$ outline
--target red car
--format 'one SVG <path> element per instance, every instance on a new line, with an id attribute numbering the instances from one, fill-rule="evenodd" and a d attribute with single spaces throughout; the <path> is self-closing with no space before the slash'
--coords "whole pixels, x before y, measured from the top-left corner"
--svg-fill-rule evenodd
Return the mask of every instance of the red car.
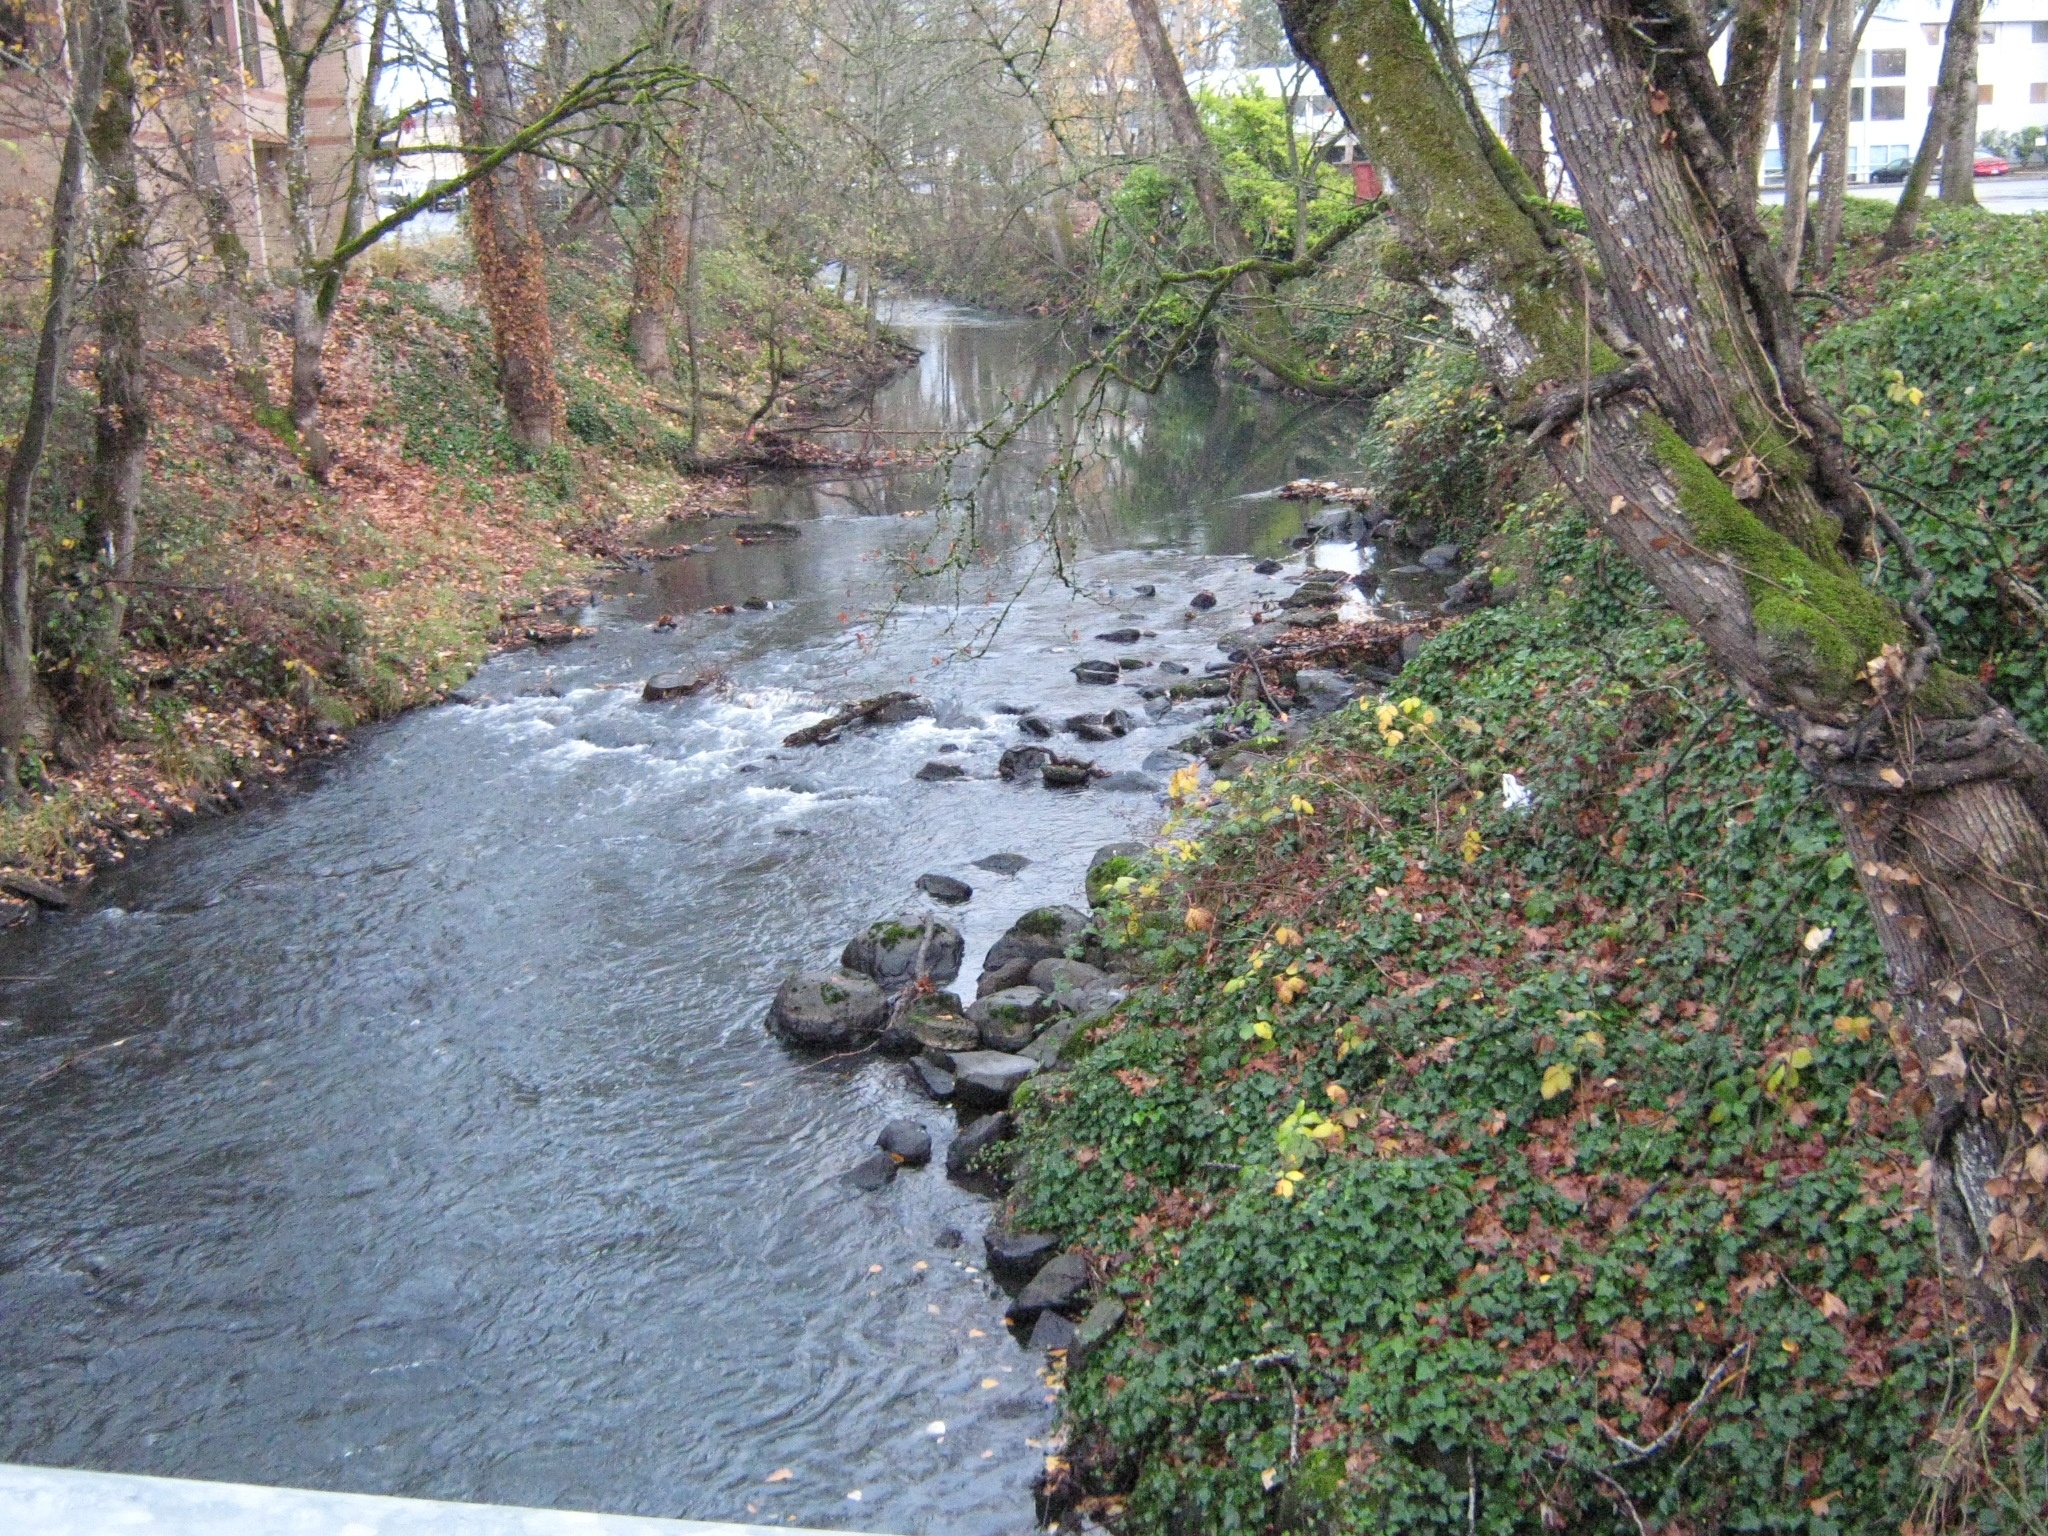
<path id="1" fill-rule="evenodd" d="M 1986 150 L 1980 149 L 1975 152 L 1973 168 L 1973 175 L 1977 177 L 1991 177 L 2007 175 L 2011 173 L 2012 168 L 2008 161 Z"/>

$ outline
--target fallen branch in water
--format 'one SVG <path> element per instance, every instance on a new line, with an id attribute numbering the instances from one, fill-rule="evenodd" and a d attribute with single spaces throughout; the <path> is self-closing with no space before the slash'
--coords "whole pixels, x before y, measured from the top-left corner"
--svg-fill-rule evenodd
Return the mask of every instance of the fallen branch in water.
<path id="1" fill-rule="evenodd" d="M 854 724 L 870 720 L 892 706 L 911 702 L 915 695 L 902 691 L 893 691 L 847 707 L 817 723 L 794 732 L 785 737 L 782 744 L 787 747 L 827 744 L 836 738 L 841 731 Z"/>

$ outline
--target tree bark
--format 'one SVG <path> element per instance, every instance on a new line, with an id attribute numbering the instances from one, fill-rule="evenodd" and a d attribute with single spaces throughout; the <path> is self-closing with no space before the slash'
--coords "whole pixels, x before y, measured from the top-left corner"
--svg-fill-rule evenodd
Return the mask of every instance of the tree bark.
<path id="1" fill-rule="evenodd" d="M 11 804 L 20 797 L 21 748 L 39 721 L 29 539 L 33 485 L 45 453 L 68 343 L 79 239 L 85 220 L 83 193 L 87 125 L 101 94 L 104 30 L 102 8 L 118 0 L 99 0 L 75 31 L 73 90 L 56 186 L 51 200 L 50 261 L 28 404 L 8 470 L 0 516 L 0 798 Z"/>
<path id="2" fill-rule="evenodd" d="M 1942 147 L 1939 199 L 1944 204 L 1961 206 L 1974 205 L 1974 153 L 1977 135 L 1978 91 L 1977 57 L 1981 40 L 1979 28 L 1974 17 L 1972 25 L 1956 35 L 1962 64 L 1948 116 L 1946 136 Z"/>
<path id="3" fill-rule="evenodd" d="M 555 370 L 542 239 L 534 212 L 535 174 L 531 161 L 522 155 L 470 185 L 470 230 L 484 305 L 491 324 L 501 394 L 511 438 L 530 454 L 544 454 L 552 448 L 563 407 Z M 472 153 L 512 137 L 521 126 L 497 0 L 465 0 L 460 21 L 453 0 L 439 0 L 438 6 L 458 120 L 465 148 Z"/>
<path id="4" fill-rule="evenodd" d="M 1824 280 L 1832 270 L 1839 241 L 1846 196 L 1848 172 L 1849 107 L 1854 58 L 1866 24 L 1876 8 L 1876 0 L 1865 0 L 1859 13 L 1857 0 L 1831 0 L 1826 63 L 1828 87 L 1825 95 L 1819 206 L 1811 239 L 1812 257 L 1808 266 L 1817 279 Z"/>
<path id="5" fill-rule="evenodd" d="M 1814 77 L 1819 66 L 1827 7 L 1833 0 L 1804 0 L 1785 11 L 1786 43 L 1778 61 L 1778 132 L 1784 184 L 1784 212 L 1780 245 L 1781 262 L 1788 282 L 1795 278 L 1802 260 L 1809 209 L 1811 131 Z"/>
<path id="6" fill-rule="evenodd" d="M 1919 148 L 1882 242 L 1886 255 L 1899 255 L 1913 242 L 1928 185 L 1937 161 L 1952 132 L 1954 117 L 1965 81 L 1974 86 L 1974 62 L 1977 33 L 1983 0 L 1953 0 L 1938 73 L 1935 98 Z"/>
<path id="7" fill-rule="evenodd" d="M 1539 239 L 1474 142 L 1407 6 L 1398 0 L 1280 0 L 1291 37 L 1400 188 L 1399 218 L 1418 271 L 1471 337 L 1513 421 L 1543 416 L 1543 397 L 1579 392 L 1575 443 L 1549 438 L 1545 451 L 1561 483 L 1679 612 L 1748 702 L 1782 729 L 1835 808 L 1890 964 L 1897 1043 L 1916 1054 L 1933 1097 L 1927 1176 L 1944 1260 L 2001 1341 L 2011 1318 L 2029 1332 L 2048 1324 L 2048 1241 L 2040 1222 L 2048 1187 L 2023 1161 L 2048 1125 L 2040 1074 L 2048 1061 L 2048 922 L 2037 894 L 2048 884 L 2048 757 L 1969 681 L 1941 671 L 1912 616 L 1862 584 L 1837 543 L 1821 443 L 1794 399 L 1806 388 L 1801 355 L 1781 333 L 1790 296 L 1732 177 L 1734 134 L 1703 40 L 1684 15 L 1623 0 L 1525 0 L 1531 62 L 1594 236 L 1616 325 L 1635 358 L 1598 343 L 1584 285 Z"/>
<path id="8" fill-rule="evenodd" d="M 1512 82 L 1508 98 L 1507 143 L 1516 161 L 1538 191 L 1546 191 L 1546 154 L 1543 132 L 1543 106 L 1525 59 L 1526 46 L 1518 11 L 1510 9 L 1505 20 Z"/>
<path id="9" fill-rule="evenodd" d="M 689 258 L 688 201 L 685 172 L 688 147 L 702 105 L 693 91 L 683 104 L 681 119 L 667 134 L 655 135 L 656 191 L 654 204 L 632 244 L 632 296 L 628 314 L 628 340 L 637 368 L 652 381 L 667 382 L 674 376 L 669 330 L 682 277 Z M 694 68 L 711 38 L 713 0 L 699 0 L 680 26 L 675 48 L 684 63 Z"/>
<path id="10" fill-rule="evenodd" d="M 1773 79 L 1783 80 L 1784 54 L 1797 52 L 1794 42 L 1800 35 L 1799 19 L 1804 11 L 1823 0 L 1742 0 L 1731 23 L 1729 49 L 1724 88 L 1734 128 L 1731 151 L 1746 185 L 1756 187 L 1764 141 L 1773 103 Z M 1775 100 L 1783 104 L 1782 84 Z M 1785 141 L 1781 131 L 1781 150 Z"/>
<path id="11" fill-rule="evenodd" d="M 140 190 L 134 137 L 140 104 L 127 0 L 106 0 L 102 22 L 102 91 L 87 136 L 102 191 L 94 298 L 98 336 L 98 400 L 94 418 L 94 453 L 87 499 L 87 530 L 104 595 L 94 606 L 88 665 L 76 713 L 90 737 L 110 726 L 115 699 L 111 679 L 117 663 L 127 584 L 132 580 L 137 524 L 151 423 L 143 319 L 149 292 L 146 245 L 147 217 Z"/>

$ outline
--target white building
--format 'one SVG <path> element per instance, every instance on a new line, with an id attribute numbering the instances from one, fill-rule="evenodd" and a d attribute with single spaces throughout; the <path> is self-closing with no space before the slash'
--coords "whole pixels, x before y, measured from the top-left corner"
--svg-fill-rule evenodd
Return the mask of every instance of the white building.
<path id="1" fill-rule="evenodd" d="M 1849 139 L 1850 179 L 1865 180 L 1871 171 L 1915 155 L 1925 128 L 1937 80 L 1949 0 L 1885 0 L 1866 28 L 1851 77 Z M 1987 0 L 1983 10 L 1977 66 L 1978 134 L 2019 131 L 2029 126 L 2048 128 L 2048 0 Z M 1775 131 L 1764 169 L 1766 182 L 1783 180 Z M 1819 133 L 1822 82 L 1817 82 L 1814 103 L 1815 134 Z"/>

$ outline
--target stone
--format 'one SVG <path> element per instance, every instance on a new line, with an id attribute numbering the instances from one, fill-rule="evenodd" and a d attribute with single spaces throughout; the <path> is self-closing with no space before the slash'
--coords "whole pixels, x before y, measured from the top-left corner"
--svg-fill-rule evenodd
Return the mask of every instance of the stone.
<path id="1" fill-rule="evenodd" d="M 1143 638 L 1141 630 L 1133 627 L 1124 627 L 1101 633 L 1094 637 L 1099 641 L 1115 645 L 1135 645 Z"/>
<path id="2" fill-rule="evenodd" d="M 1486 606 L 1494 600 L 1495 593 L 1490 574 L 1484 571 L 1475 571 L 1462 578 L 1447 589 L 1440 611 L 1447 617 Z"/>
<path id="3" fill-rule="evenodd" d="M 1133 594 L 1142 598 L 1152 598 L 1156 596 L 1156 585 L 1148 583 L 1134 585 Z"/>
<path id="4" fill-rule="evenodd" d="M 1174 661 L 1159 662 L 1159 670 L 1163 673 L 1186 676 L 1190 670 L 1188 666 L 1182 663 Z"/>
<path id="5" fill-rule="evenodd" d="M 1297 693 L 1310 696 L 1326 707 L 1346 701 L 1356 692 L 1355 684 L 1343 674 L 1322 668 L 1304 667 L 1297 671 L 1294 685 Z"/>
<path id="6" fill-rule="evenodd" d="M 966 1017 L 977 1025 L 980 1044 L 994 1052 L 1014 1052 L 1030 1044 L 1045 1016 L 1045 996 L 1037 987 L 1019 986 L 988 994 L 967 1007 Z"/>
<path id="7" fill-rule="evenodd" d="M 1035 706 L 1003 702 L 999 702 L 991 706 L 993 713 L 1010 716 L 1021 716 L 1033 713 Z"/>
<path id="8" fill-rule="evenodd" d="M 1046 1262 L 1011 1303 L 1005 1315 L 1014 1323 L 1032 1322 L 1045 1311 L 1070 1312 L 1077 1308 L 1090 1286 L 1091 1279 L 1086 1258 L 1082 1253 L 1070 1251 L 1058 1255 Z"/>
<path id="9" fill-rule="evenodd" d="M 1026 715 L 1018 720 L 1018 727 L 1024 734 L 1041 740 L 1052 738 L 1055 729 L 1050 723 L 1035 715 Z"/>
<path id="10" fill-rule="evenodd" d="M 911 1015 L 904 1026 L 916 1047 L 924 1051 L 946 1053 L 973 1049 L 981 1043 L 979 1026 L 962 1011 L 919 1011 Z"/>
<path id="11" fill-rule="evenodd" d="M 1083 882 L 1091 908 L 1103 905 L 1109 898 L 1118 879 L 1138 872 L 1140 863 L 1151 852 L 1148 844 L 1136 841 L 1121 841 L 1101 846 L 1092 856 Z"/>
<path id="12" fill-rule="evenodd" d="M 1281 562 L 1269 559 L 1265 559 L 1256 563 L 1252 568 L 1257 574 L 1268 576 L 1279 574 L 1283 568 Z"/>
<path id="13" fill-rule="evenodd" d="M 1077 1334 L 1075 1324 L 1057 1311 L 1042 1311 L 1033 1323 L 1027 1347 L 1040 1352 L 1062 1351 L 1071 1355 Z"/>
<path id="14" fill-rule="evenodd" d="M 888 703 L 867 717 L 875 724 L 902 724 L 916 719 L 933 717 L 935 713 L 933 706 L 925 700 L 917 698 L 907 698 Z"/>
<path id="15" fill-rule="evenodd" d="M 886 1152 L 876 1152 L 841 1176 L 844 1181 L 864 1192 L 876 1192 L 884 1188 L 894 1180 L 898 1167 L 897 1161 Z"/>
<path id="16" fill-rule="evenodd" d="M 933 1238 L 934 1247 L 944 1250 L 952 1250 L 961 1247 L 965 1241 L 964 1236 L 957 1228 L 948 1227 L 940 1230 Z"/>
<path id="17" fill-rule="evenodd" d="M 1018 1053 L 1037 1062 L 1042 1072 L 1058 1069 L 1061 1055 L 1067 1044 L 1085 1020 L 1082 1016 L 1071 1014 L 1047 1027 L 1027 1046 Z"/>
<path id="18" fill-rule="evenodd" d="M 665 672 L 651 675 L 643 686 L 643 700 L 647 702 L 659 702 L 693 695 L 703 689 L 711 680 L 710 675 L 676 672 Z"/>
<path id="19" fill-rule="evenodd" d="M 1021 854 L 1001 852 L 972 861 L 974 867 L 1005 875 L 1015 875 L 1030 864 L 1030 860 Z"/>
<path id="20" fill-rule="evenodd" d="M 1023 745 L 1007 749 L 1000 758 L 998 768 L 999 775 L 1004 781 L 1021 782 L 1039 774 L 1052 759 L 1053 754 L 1046 748 L 1033 745 Z"/>
<path id="21" fill-rule="evenodd" d="M 1193 759 L 1190 754 L 1163 748 L 1148 754 L 1140 766 L 1143 771 L 1154 773 L 1173 773 Z"/>
<path id="22" fill-rule="evenodd" d="M 1401 661 L 1404 665 L 1418 657 L 1428 642 L 1428 636 L 1412 633 L 1403 637 L 1400 648 Z"/>
<path id="23" fill-rule="evenodd" d="M 930 760 L 918 770 L 914 777 L 921 781 L 938 782 L 962 779 L 966 777 L 966 770 L 959 764 Z"/>
<path id="24" fill-rule="evenodd" d="M 1020 1286 L 1027 1283 L 1059 1250 L 1059 1240 L 1054 1234 L 1031 1232 L 1011 1232 L 991 1229 L 983 1236 L 988 1271 L 1000 1282 Z"/>
<path id="25" fill-rule="evenodd" d="M 809 1047 L 840 1048 L 868 1043 L 880 1032 L 887 1018 L 887 1003 L 880 987 L 869 977 L 843 970 L 806 973 L 786 980 L 778 990 L 768 1012 L 768 1026 L 784 1041 Z"/>
<path id="26" fill-rule="evenodd" d="M 989 1148 L 1008 1135 L 1011 1121 L 1007 1113 L 998 1112 L 980 1116 L 964 1125 L 947 1149 L 946 1170 L 950 1176 L 960 1176 L 975 1171 L 975 1164 Z"/>
<path id="27" fill-rule="evenodd" d="M 1016 1089 L 1038 1070 L 1038 1063 L 1026 1057 L 1002 1051 L 981 1050 L 955 1053 L 952 1066 L 955 1079 L 955 1101 L 965 1107 L 994 1110 L 1006 1107 Z"/>
<path id="28" fill-rule="evenodd" d="M 958 976 L 964 952 L 964 942 L 958 930 L 936 918 L 908 915 L 878 921 L 848 942 L 840 960 L 844 968 L 871 978 L 893 992 L 922 976 L 940 985 Z"/>
<path id="29" fill-rule="evenodd" d="M 1095 1302 L 1078 1325 L 1074 1341 L 1069 1347 L 1069 1362 L 1077 1364 L 1103 1345 L 1120 1328 L 1126 1317 L 1126 1309 L 1120 1301 L 1106 1297 Z"/>
<path id="30" fill-rule="evenodd" d="M 1127 710 L 1116 708 L 1106 712 L 1101 716 L 1102 723 L 1119 736 L 1126 734 L 1139 725 L 1138 719 Z"/>
<path id="31" fill-rule="evenodd" d="M 1462 553 L 1462 547 L 1455 543 L 1445 543 L 1432 546 L 1420 554 L 1419 561 L 1425 568 L 1433 570 L 1443 570 L 1451 568 L 1457 564 Z"/>
<path id="32" fill-rule="evenodd" d="M 1029 974 L 1031 986 L 1044 994 L 1076 993 L 1107 983 L 1107 974 L 1098 967 L 1079 961 L 1054 956 L 1034 963 Z"/>
<path id="33" fill-rule="evenodd" d="M 984 960 L 984 969 L 992 969 L 1018 959 L 1037 960 L 1066 955 L 1069 950 L 1080 943 L 1087 933 L 1089 920 L 1086 914 L 1064 905 L 1053 905 L 1034 909 L 1022 915 L 991 947 Z"/>
<path id="34" fill-rule="evenodd" d="M 1046 788 L 1081 788 L 1087 786 L 1093 778 L 1091 765 L 1083 763 L 1048 761 L 1041 770 L 1042 780 Z"/>
<path id="35" fill-rule="evenodd" d="M 1122 671 L 1114 660 L 1086 660 L 1073 667 L 1073 674 L 1077 681 L 1086 684 L 1113 685 L 1119 681 Z"/>
<path id="36" fill-rule="evenodd" d="M 910 1062 L 910 1075 L 913 1082 L 933 1099 L 941 1101 L 949 1099 L 954 1091 L 955 1081 L 950 1071 L 928 1058 L 920 1056 Z"/>
<path id="37" fill-rule="evenodd" d="M 878 1136 L 876 1146 L 902 1166 L 921 1167 L 929 1163 L 932 1151 L 931 1137 L 924 1127 L 908 1119 L 898 1119 L 887 1122 Z"/>
<path id="38" fill-rule="evenodd" d="M 1116 793 L 1162 793 L 1165 787 L 1161 781 L 1147 774 L 1131 771 L 1124 771 L 1109 775 L 1100 781 L 1098 787 L 1104 791 Z"/>
<path id="39" fill-rule="evenodd" d="M 1028 984 L 1029 972 L 1035 961 L 1031 956 L 1018 956 L 997 965 L 985 967 L 977 984 L 977 1000 L 993 995 L 1004 990 Z"/>
<path id="40" fill-rule="evenodd" d="M 1218 604 L 1215 595 L 1211 592 L 1205 590 L 1196 592 L 1189 600 L 1188 607 L 1196 611 L 1207 611 L 1214 608 Z"/>
<path id="41" fill-rule="evenodd" d="M 1138 656 L 1126 655 L 1118 658 L 1118 664 L 1120 669 L 1126 673 L 1145 669 L 1152 664 L 1148 661 Z"/>
<path id="42" fill-rule="evenodd" d="M 1070 718 L 1064 728 L 1081 740 L 1093 743 L 1101 743 L 1115 739 L 1118 733 L 1103 724 L 1096 718 L 1084 715 Z"/>
<path id="43" fill-rule="evenodd" d="M 917 889 L 939 902 L 951 905 L 963 904 L 971 900 L 973 893 L 972 887 L 957 879 L 940 873 L 927 873 L 920 876 L 915 883 Z"/>

